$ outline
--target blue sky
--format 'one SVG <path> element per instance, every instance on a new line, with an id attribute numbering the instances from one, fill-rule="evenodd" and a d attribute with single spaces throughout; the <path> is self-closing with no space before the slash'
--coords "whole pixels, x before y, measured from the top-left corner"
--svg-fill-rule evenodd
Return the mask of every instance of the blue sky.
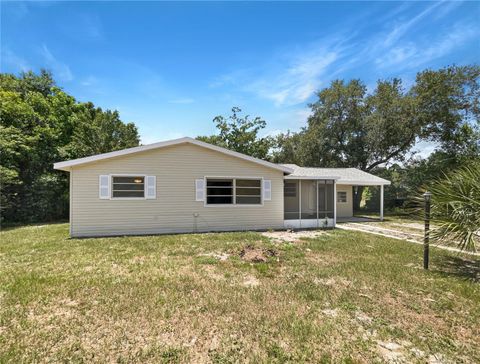
<path id="1" fill-rule="evenodd" d="M 58 84 L 80 101 L 91 101 L 100 107 L 120 110 L 122 120 L 135 122 L 139 128 L 143 144 L 177 137 L 210 134 L 214 132 L 213 117 L 220 114 L 228 115 L 232 106 L 239 106 L 250 115 L 263 117 L 268 123 L 266 133 L 271 134 L 303 127 L 309 112 L 308 103 L 315 99 L 314 91 L 326 87 L 332 79 L 361 78 L 371 90 L 379 78 L 401 77 L 407 86 L 413 82 L 417 71 L 453 64 L 479 63 L 480 57 L 480 2 L 361 2 L 253 3 L 223 2 L 197 3 L 123 2 L 59 2 L 53 3 L 1 2 L 1 71 L 16 73 L 24 70 L 46 68 L 52 71 Z"/>

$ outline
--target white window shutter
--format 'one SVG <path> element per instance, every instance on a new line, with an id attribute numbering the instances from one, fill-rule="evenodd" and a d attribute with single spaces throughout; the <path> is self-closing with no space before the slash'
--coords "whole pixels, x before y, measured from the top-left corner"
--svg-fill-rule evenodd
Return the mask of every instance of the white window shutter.
<path id="1" fill-rule="evenodd" d="M 271 180 L 264 180 L 263 183 L 263 200 L 270 201 L 271 199 Z"/>
<path id="2" fill-rule="evenodd" d="M 204 201 L 205 199 L 205 183 L 204 179 L 196 179 L 195 182 L 195 200 L 198 201 Z"/>
<path id="3" fill-rule="evenodd" d="M 145 190 L 145 198 L 148 199 L 156 199 L 156 176 L 146 176 L 145 179 L 146 179 Z"/>
<path id="4" fill-rule="evenodd" d="M 110 194 L 111 196 L 110 189 L 110 176 L 108 175 L 100 175 L 99 178 L 99 198 L 102 199 L 110 199 Z"/>

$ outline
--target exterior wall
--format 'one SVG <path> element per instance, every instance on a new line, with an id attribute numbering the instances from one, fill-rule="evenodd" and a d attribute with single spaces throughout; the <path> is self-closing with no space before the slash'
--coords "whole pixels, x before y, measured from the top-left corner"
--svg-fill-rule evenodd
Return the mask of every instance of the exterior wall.
<path id="1" fill-rule="evenodd" d="M 283 228 L 283 172 L 190 144 L 181 144 L 110 159 L 75 167 L 71 173 L 72 208 L 71 213 L 71 235 L 75 237 L 91 236 L 144 234 L 257 229 Z M 205 206 L 203 202 L 195 202 L 195 180 L 205 176 L 246 177 L 261 177 L 272 181 L 272 201 L 264 201 L 263 206 Z M 148 200 L 109 200 L 99 199 L 99 176 L 109 174 L 143 174 L 156 176 L 156 199 Z"/>
<path id="2" fill-rule="evenodd" d="M 347 202 L 345 203 L 339 203 L 337 200 L 337 196 L 335 196 L 336 205 L 337 209 L 337 218 L 348 217 L 352 217 L 353 215 L 353 186 L 351 185 L 343 185 L 337 184 L 336 188 L 337 192 L 342 191 L 346 191 L 347 193 Z"/>

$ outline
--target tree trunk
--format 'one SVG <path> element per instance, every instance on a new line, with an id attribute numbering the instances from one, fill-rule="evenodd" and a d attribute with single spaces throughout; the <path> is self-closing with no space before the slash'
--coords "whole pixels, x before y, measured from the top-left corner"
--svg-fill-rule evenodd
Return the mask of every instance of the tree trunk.
<path id="1" fill-rule="evenodd" d="M 354 214 L 360 211 L 360 203 L 362 199 L 363 189 L 364 191 L 364 186 L 356 186 L 352 187 L 353 191 L 352 190 L 353 198 L 353 212 Z"/>

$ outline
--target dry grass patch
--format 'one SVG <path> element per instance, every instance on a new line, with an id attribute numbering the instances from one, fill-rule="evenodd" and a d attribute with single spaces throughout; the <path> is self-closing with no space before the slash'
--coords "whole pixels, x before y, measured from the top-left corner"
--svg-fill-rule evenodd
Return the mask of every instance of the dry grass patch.
<path id="1" fill-rule="evenodd" d="M 384 361 L 427 362 L 434 360 L 470 363 L 479 362 L 478 343 L 480 320 L 480 291 L 478 282 L 470 277 L 477 274 L 478 261 L 444 252 L 435 251 L 432 257 L 432 269 L 428 272 L 414 268 L 421 264 L 421 247 L 377 236 L 345 231 L 331 231 L 289 242 L 278 242 L 276 238 L 255 233 L 195 234 L 187 235 L 68 240 L 66 225 L 51 225 L 40 228 L 26 227 L 1 232 L 0 262 L 0 362 L 127 362 L 131 363 L 186 362 L 226 363 L 231 362 L 380 362 Z"/>

